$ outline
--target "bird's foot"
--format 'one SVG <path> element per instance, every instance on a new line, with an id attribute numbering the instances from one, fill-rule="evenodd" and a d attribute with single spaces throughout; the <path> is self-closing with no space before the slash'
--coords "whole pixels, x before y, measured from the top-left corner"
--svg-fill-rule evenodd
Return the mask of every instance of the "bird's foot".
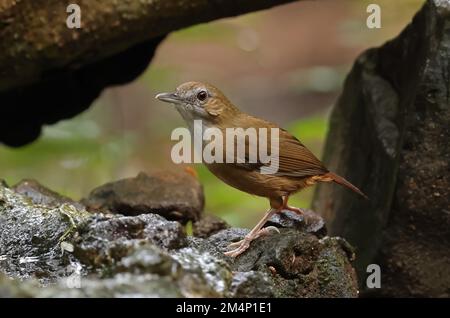
<path id="1" fill-rule="evenodd" d="M 234 248 L 233 250 L 225 252 L 224 254 L 227 256 L 235 258 L 244 252 L 249 248 L 251 240 L 246 237 L 242 240 L 231 244 L 227 247 L 230 248 Z M 235 248 L 233 247 L 238 246 Z"/>
<path id="2" fill-rule="evenodd" d="M 274 231 L 278 233 L 280 233 L 280 232 L 277 227 L 272 226 L 268 226 L 260 230 L 254 235 L 247 235 L 244 239 L 237 242 L 231 243 L 227 248 L 233 250 L 223 253 L 227 256 L 233 257 L 233 258 L 238 256 L 244 252 L 249 248 L 251 242 L 256 239 L 262 236 L 270 235 L 270 232 Z"/>
<path id="3" fill-rule="evenodd" d="M 289 206 L 284 206 L 282 210 L 286 210 L 291 211 L 295 213 L 300 215 L 304 215 L 304 213 L 303 209 L 298 208 Z"/>

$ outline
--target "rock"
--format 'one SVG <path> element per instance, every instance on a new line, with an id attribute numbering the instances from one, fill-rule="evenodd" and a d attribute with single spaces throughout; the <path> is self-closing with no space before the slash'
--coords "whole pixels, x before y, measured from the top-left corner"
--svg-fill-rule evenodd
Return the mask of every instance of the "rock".
<path id="1" fill-rule="evenodd" d="M 276 294 L 274 289 L 276 288 L 273 283 L 273 279 L 271 278 L 269 273 L 265 272 L 257 271 L 249 271 L 247 272 L 236 272 L 233 278 L 231 289 L 231 293 L 233 297 L 240 298 L 273 298 Z"/>
<path id="2" fill-rule="evenodd" d="M 130 253 L 140 246 L 149 242 L 163 249 L 169 249 L 180 248 L 186 246 L 186 236 L 184 230 L 178 222 L 168 221 L 159 215 L 151 214 L 146 214 L 133 217 L 127 217 L 119 215 L 112 215 L 108 216 L 100 215 L 94 215 L 78 229 L 79 236 L 76 241 L 76 247 L 74 253 L 76 257 L 84 263 L 92 266 L 103 267 L 108 266 L 114 263 Z"/>
<path id="3" fill-rule="evenodd" d="M 409 26 L 395 39 L 378 48 L 367 51 L 357 60 L 345 84 L 344 90 L 332 114 L 324 161 L 328 168 L 345 177 L 369 195 L 370 201 L 361 200 L 348 190 L 336 186 L 322 185 L 318 187 L 313 206 L 314 210 L 321 212 L 326 219 L 330 234 L 344 237 L 358 249 L 358 257 L 355 263 L 361 283 L 365 282 L 367 265 L 374 263 L 380 265 L 382 274 L 382 288 L 370 291 L 362 284 L 363 295 L 394 297 L 447 297 L 450 284 L 450 216 L 449 201 L 450 177 L 449 173 L 450 149 L 448 142 L 450 138 L 449 66 L 450 62 L 450 6 L 448 1 L 428 0 Z"/>
<path id="4" fill-rule="evenodd" d="M 65 203 L 53 208 L 35 204 L 22 195 L 15 193 L 13 190 L 0 185 L 0 270 L 10 277 L 22 279 L 34 278 L 45 284 L 53 282 L 60 277 L 65 275 L 66 268 L 72 260 L 71 255 L 63 254 L 60 244 L 64 238 L 70 239 L 76 227 L 89 217 L 89 213 L 83 210 L 79 210 L 72 205 Z"/>
<path id="5" fill-rule="evenodd" d="M 289 211 L 283 211 L 272 216 L 268 221 L 265 226 L 274 226 L 280 228 L 293 228 L 305 231 L 309 233 L 314 233 L 319 236 L 326 236 L 326 230 L 325 223 L 322 217 L 315 213 L 311 210 L 307 209 L 303 209 L 303 215 L 296 214 L 295 212 Z"/>
<path id="6" fill-rule="evenodd" d="M 39 287 L 36 282 L 21 282 L 17 280 L 14 280 L 1 273 L 0 274 L 0 298 L 24 298 L 31 297 L 36 294 L 32 289 L 35 289 L 36 293 Z"/>
<path id="7" fill-rule="evenodd" d="M 225 221 L 218 217 L 210 214 L 203 215 L 199 220 L 193 223 L 193 235 L 202 238 L 206 238 L 224 229 L 229 228 L 229 225 Z"/>
<path id="8" fill-rule="evenodd" d="M 17 184 L 13 186 L 13 190 L 17 193 L 21 194 L 29 198 L 34 204 L 39 205 L 43 205 L 49 207 L 57 207 L 65 203 L 67 203 L 75 207 L 80 210 L 84 210 L 85 208 L 82 204 L 71 199 L 67 197 L 61 195 L 45 187 L 34 180 L 22 180 Z"/>
<path id="9" fill-rule="evenodd" d="M 280 233 L 260 238 L 251 244 L 251 248 L 235 260 L 223 254 L 228 244 L 243 238 L 249 230 L 227 228 L 205 238 L 186 236 L 184 228 L 179 222 L 166 220 L 163 216 L 151 213 L 128 216 L 117 214 L 88 213 L 62 201 L 58 207 L 58 195 L 49 190 L 33 193 L 34 202 L 28 197 L 0 184 L 0 295 L 11 297 L 273 297 L 357 297 L 356 280 L 351 263 L 350 250 L 345 241 L 320 235 L 320 218 L 310 211 L 307 218 L 316 221 L 302 226 L 302 220 L 288 215 L 270 222 L 280 227 Z M 41 204 L 41 192 L 44 192 L 46 205 Z M 212 222 L 224 223 L 211 217 Z"/>
<path id="10" fill-rule="evenodd" d="M 149 274 L 144 274 L 136 275 L 129 273 L 122 273 L 114 276 L 115 277 L 101 279 L 88 277 L 82 279 L 80 285 L 68 289 L 68 282 L 63 280 L 54 285 L 43 287 L 31 281 L 21 282 L 11 280 L 0 275 L 0 297 L 10 298 L 15 297 L 64 298 L 105 298 L 116 297 L 120 298 L 127 297 L 183 297 L 179 290 L 179 288 L 170 278 Z"/>
<path id="11" fill-rule="evenodd" d="M 230 243 L 238 241 L 244 237 L 249 231 L 248 229 L 238 228 L 230 228 L 221 231 L 207 238 L 206 242 L 210 243 L 217 248 L 218 253 L 223 254 L 227 249 L 227 247 Z"/>
<path id="12" fill-rule="evenodd" d="M 175 263 L 171 257 L 160 249 L 153 245 L 143 243 L 139 246 L 130 254 L 120 259 L 114 271 L 117 272 L 130 272 L 136 274 L 147 272 L 164 276 L 173 274 L 177 274 L 182 267 Z"/>
<path id="13" fill-rule="evenodd" d="M 199 219 L 204 206 L 204 197 L 202 187 L 196 178 L 186 172 L 179 172 L 165 171 L 149 176 L 141 172 L 136 178 L 125 179 L 106 184 L 92 191 L 88 198 L 82 201 L 91 211 L 98 211 L 116 213 L 133 216 L 139 214 L 152 213 L 159 214 L 170 220 L 175 220 L 184 223 L 190 220 L 194 221 Z"/>
<path id="14" fill-rule="evenodd" d="M 164 251 L 154 246 L 146 244 L 136 249 L 128 256 L 121 259 L 113 273 L 132 273 L 137 276 L 145 274 L 151 274 L 167 281 L 169 286 L 173 285 L 179 296 L 188 297 L 219 297 L 223 295 L 227 288 L 231 279 L 231 273 L 224 262 L 221 262 L 212 256 L 204 253 L 200 253 L 195 248 L 187 247 L 177 250 L 169 251 Z M 167 297 L 156 289 L 152 292 L 159 297 Z"/>
<path id="15" fill-rule="evenodd" d="M 262 237 L 252 243 L 251 248 L 236 259 L 226 258 L 235 274 L 232 289 L 235 298 L 241 296 L 243 290 L 253 297 L 264 297 L 268 295 L 274 295 L 278 297 L 356 297 L 358 292 L 356 274 L 351 265 L 348 253 L 342 246 L 344 240 L 326 237 L 321 239 L 314 235 L 303 231 L 281 228 L 280 233 Z M 208 238 L 209 242 L 218 247 L 221 252 L 225 252 L 227 245 L 243 238 L 249 231 L 240 229 L 226 229 Z"/>
<path id="16" fill-rule="evenodd" d="M 64 284 L 59 284 L 55 286 L 34 291 L 35 295 L 46 298 L 114 298 L 162 298 L 160 297 L 169 298 L 184 297 L 180 292 L 179 286 L 168 277 L 150 274 L 141 274 L 137 275 L 129 273 L 122 273 L 111 277 L 102 279 L 86 278 L 82 280 L 80 288 L 69 288 Z"/>
<path id="17" fill-rule="evenodd" d="M 207 296 L 214 297 L 222 297 L 227 296 L 233 275 L 232 274 L 231 269 L 225 261 L 204 250 L 200 250 L 190 246 L 174 252 L 172 255 L 181 265 L 186 272 L 191 274 L 184 286 L 190 287 L 189 297 Z M 200 292 L 200 291 L 209 289 L 208 295 Z"/>
<path id="18" fill-rule="evenodd" d="M 83 66 L 79 65 L 77 67 L 63 66 L 41 75 L 38 82 L 4 91 L 0 89 L 0 99 L 3 105 L 0 109 L 0 143 L 15 147 L 27 144 L 38 138 L 44 125 L 52 124 L 63 119 L 71 118 L 87 109 L 106 87 L 127 83 L 138 77 L 148 66 L 158 45 L 165 36 L 159 36 L 152 39 L 132 46 L 112 56 L 98 60 Z M 30 103 L 40 107 L 29 107 Z M 117 65 L 121 65 L 120 69 Z"/>

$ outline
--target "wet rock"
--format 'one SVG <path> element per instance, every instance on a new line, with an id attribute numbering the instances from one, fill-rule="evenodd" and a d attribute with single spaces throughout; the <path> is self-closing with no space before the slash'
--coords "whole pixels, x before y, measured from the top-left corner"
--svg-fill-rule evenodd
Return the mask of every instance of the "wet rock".
<path id="1" fill-rule="evenodd" d="M 6 275 L 0 277 L 0 295 L 11 297 L 239 297 L 356 297 L 356 282 L 345 241 L 334 238 L 322 238 L 313 231 L 308 232 L 309 225 L 291 215 L 278 220 L 280 232 L 259 239 L 252 243 L 251 248 L 235 260 L 222 254 L 231 242 L 241 240 L 249 231 L 245 229 L 224 229 L 206 238 L 186 236 L 183 226 L 178 222 L 168 220 L 158 214 L 141 214 L 133 216 L 114 214 L 88 213 L 66 203 L 57 204 L 58 200 L 50 200 L 47 206 L 0 184 L 0 272 Z M 312 220 L 321 220 L 311 212 L 307 216 Z"/>
<path id="2" fill-rule="evenodd" d="M 193 235 L 202 238 L 206 238 L 222 230 L 230 227 L 225 221 L 218 217 L 210 214 L 205 214 L 197 221 L 193 223 Z"/>
<path id="3" fill-rule="evenodd" d="M 0 271 L 11 277 L 23 279 L 28 278 L 35 278 L 44 283 L 52 282 L 61 276 L 65 275 L 66 266 L 71 262 L 68 254 L 63 255 L 61 248 L 61 242 L 66 239 L 70 239 L 77 225 L 81 223 L 90 216 L 86 211 L 80 210 L 69 204 L 65 203 L 53 208 L 34 204 L 28 198 L 14 192 L 13 190 L 0 185 Z"/>
<path id="4" fill-rule="evenodd" d="M 230 291 L 233 297 L 240 298 L 270 298 L 275 297 L 276 294 L 274 290 L 276 288 L 273 284 L 273 280 L 267 272 L 253 271 L 249 271 L 247 272 L 236 272 L 233 279 Z"/>
<path id="5" fill-rule="evenodd" d="M 135 274 L 146 273 L 146 272 L 165 276 L 178 273 L 181 268 L 180 264 L 175 263 L 171 257 L 156 246 L 149 244 L 143 244 L 134 249 L 132 253 L 120 259 L 114 271 L 117 272 L 130 272 Z"/>
<path id="6" fill-rule="evenodd" d="M 129 255 L 121 259 L 117 266 L 111 271 L 114 273 L 133 273 L 134 275 L 151 274 L 156 275 L 171 282 L 176 288 L 180 296 L 187 297 L 219 297 L 223 296 L 227 289 L 229 280 L 231 280 L 231 273 L 225 263 L 221 262 L 212 256 L 198 251 L 194 248 L 188 247 L 174 251 L 164 251 L 152 245 L 146 244 L 136 249 Z M 164 293 L 158 297 L 165 297 Z M 153 293 L 159 293 L 156 289 Z"/>
<path id="7" fill-rule="evenodd" d="M 331 235 L 338 235 L 346 238 L 359 250 L 355 265 L 361 278 L 359 282 L 365 282 L 367 265 L 374 263 L 380 265 L 382 274 L 382 288 L 369 291 L 362 284 L 363 294 L 375 296 L 400 297 L 447 297 L 450 284 L 450 218 L 449 201 L 450 177 L 449 173 L 450 155 L 449 139 L 450 135 L 449 67 L 450 63 L 450 6 L 448 1 L 428 0 L 409 26 L 396 38 L 379 48 L 367 51 L 358 59 L 346 81 L 344 90 L 332 114 L 328 138 L 324 153 L 324 162 L 329 169 L 345 177 L 369 195 L 370 201 L 361 200 L 348 190 L 320 184 L 312 207 L 323 214 Z"/>
<path id="8" fill-rule="evenodd" d="M 83 297 L 90 298 L 125 298 L 147 298 L 151 297 L 156 298 L 164 297 L 168 298 L 183 297 L 183 295 L 180 291 L 179 286 L 169 277 L 150 274 L 141 274 L 137 275 L 129 273 L 121 273 L 110 278 L 98 279 L 87 278 L 82 280 L 81 287 L 69 289 L 62 285 L 55 287 L 48 288 L 38 292 L 39 297 L 70 298 L 79 298 Z"/>
<path id="9" fill-rule="evenodd" d="M 31 297 L 37 293 L 33 292 L 39 288 L 39 285 L 35 282 L 22 282 L 13 279 L 1 273 L 0 274 L 0 298 L 24 298 Z"/>
<path id="10" fill-rule="evenodd" d="M 82 204 L 71 199 L 67 197 L 61 195 L 47 188 L 37 182 L 37 181 L 29 179 L 31 180 L 21 180 L 18 184 L 14 185 L 12 189 L 17 193 L 21 194 L 30 199 L 34 204 L 39 205 L 43 205 L 49 207 L 57 207 L 65 203 L 67 203 L 75 207 L 80 210 L 84 210 L 85 208 Z"/>
<path id="11" fill-rule="evenodd" d="M 100 215 L 93 217 L 78 229 L 79 237 L 74 241 L 75 248 L 74 255 L 81 263 L 100 275 L 103 279 L 108 278 L 112 285 L 118 281 L 117 275 L 123 275 L 130 273 L 137 276 L 150 274 L 157 277 L 151 280 L 151 284 L 167 282 L 175 286 L 180 296 L 189 297 L 216 297 L 223 296 L 231 279 L 231 272 L 226 263 L 218 259 L 205 251 L 200 251 L 194 247 L 187 246 L 188 241 L 183 228 L 178 222 L 168 221 L 157 214 L 146 214 L 132 217 L 113 215 L 106 216 Z M 147 297 L 158 295 L 162 297 L 172 296 L 163 289 L 163 293 L 159 294 L 158 290 L 151 290 L 138 285 L 136 293 Z M 103 292 L 103 283 L 99 282 L 94 286 Z M 148 284 L 147 279 L 139 284 Z M 132 279 L 138 279 L 134 275 Z"/>
<path id="12" fill-rule="evenodd" d="M 165 297 L 170 298 L 183 297 L 178 285 L 169 277 L 150 274 L 141 274 L 121 273 L 111 277 L 100 279 L 88 277 L 82 279 L 79 288 L 68 288 L 64 282 L 57 285 L 44 288 L 34 289 L 30 290 L 33 297 L 54 298 L 129 298 L 144 298 L 152 297 L 156 298 Z"/>
<path id="13" fill-rule="evenodd" d="M 258 298 L 264 295 L 273 294 L 278 297 L 357 297 L 357 285 L 356 274 L 352 267 L 348 253 L 342 246 L 344 240 L 326 237 L 321 239 L 314 235 L 303 231 L 282 228 L 279 233 L 275 233 L 271 235 L 262 237 L 253 242 L 248 250 L 236 259 L 226 258 L 236 276 L 232 289 L 237 295 L 241 295 L 242 289 Z M 247 234 L 249 230 L 237 229 L 228 229 L 211 236 L 208 240 L 222 252 L 226 251 L 229 244 L 241 239 Z M 249 281 L 255 282 L 253 288 L 249 288 Z"/>
<path id="14" fill-rule="evenodd" d="M 283 211 L 272 216 L 268 221 L 265 226 L 274 226 L 278 228 L 292 228 L 305 231 L 309 233 L 314 233 L 319 236 L 323 236 L 326 235 L 326 230 L 325 223 L 322 217 L 315 213 L 311 210 L 307 209 L 303 209 L 303 214 L 301 215 L 291 211 Z"/>
<path id="15" fill-rule="evenodd" d="M 129 217 L 118 215 L 94 215 L 78 229 L 79 236 L 76 241 L 76 245 L 74 253 L 83 263 L 99 267 L 108 266 L 116 262 L 140 246 L 149 242 L 163 249 L 169 249 L 180 248 L 186 245 L 186 236 L 183 228 L 178 222 L 168 221 L 159 215 L 153 214 L 144 214 L 133 217 Z"/>
<path id="16" fill-rule="evenodd" d="M 187 247 L 173 253 L 172 255 L 182 266 L 185 271 L 191 275 L 186 277 L 183 289 L 189 286 L 189 297 L 197 297 L 205 293 L 199 293 L 203 290 L 209 290 L 208 297 L 222 297 L 227 296 L 228 290 L 231 283 L 232 275 L 231 269 L 226 262 L 216 257 L 212 254 L 204 251 L 200 251 L 193 247 Z"/>
<path id="17" fill-rule="evenodd" d="M 204 206 L 204 199 L 202 187 L 196 178 L 186 172 L 178 172 L 166 171 L 149 176 L 141 172 L 136 178 L 125 179 L 106 184 L 92 191 L 88 198 L 82 201 L 91 211 L 98 211 L 116 213 L 133 216 L 139 214 L 152 213 L 159 214 L 170 220 L 175 220 L 184 223 L 190 220 L 194 221 L 199 219 Z"/>
<path id="18" fill-rule="evenodd" d="M 217 248 L 218 252 L 222 253 L 227 250 L 227 247 L 230 243 L 238 241 L 244 237 L 249 231 L 248 229 L 238 228 L 230 228 L 221 231 L 207 238 L 206 241 L 211 244 Z"/>

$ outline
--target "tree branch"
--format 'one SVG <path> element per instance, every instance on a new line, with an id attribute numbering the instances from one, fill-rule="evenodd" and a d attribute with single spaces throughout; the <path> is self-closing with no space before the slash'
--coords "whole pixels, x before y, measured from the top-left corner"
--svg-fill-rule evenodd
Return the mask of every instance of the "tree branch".
<path id="1" fill-rule="evenodd" d="M 37 82 L 46 77 L 49 71 L 63 69 L 77 69 L 83 66 L 116 54 L 145 41 L 184 27 L 225 17 L 233 16 L 295 1 L 292 0 L 128 0 L 0 0 L 0 92 Z M 66 8 L 71 3 L 77 3 L 82 9 L 82 29 L 69 29 L 66 24 L 67 15 Z"/>

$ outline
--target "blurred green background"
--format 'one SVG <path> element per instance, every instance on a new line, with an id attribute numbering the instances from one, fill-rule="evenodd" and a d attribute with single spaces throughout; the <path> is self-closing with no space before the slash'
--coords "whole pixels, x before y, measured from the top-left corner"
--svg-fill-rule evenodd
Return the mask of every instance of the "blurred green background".
<path id="1" fill-rule="evenodd" d="M 45 128 L 41 138 L 31 145 L 17 149 L 10 149 L 0 145 L 0 177 L 13 184 L 24 178 L 34 178 L 51 189 L 76 199 L 86 196 L 92 189 L 106 182 L 136 175 L 140 171 L 149 172 L 175 168 L 170 158 L 171 142 L 170 137 L 172 129 L 185 125 L 173 108 L 154 99 L 156 93 L 173 89 L 182 82 L 196 80 L 209 82 L 219 87 L 237 105 L 243 110 L 277 123 L 291 131 L 320 158 L 330 110 L 342 87 L 342 83 L 356 57 L 367 48 L 380 45 L 400 33 L 425 0 L 323 0 L 299 2 L 264 11 L 193 27 L 171 34 L 159 48 L 151 66 L 137 81 L 125 86 L 107 89 L 89 110 L 73 119 Z M 194 165 L 205 190 L 207 212 L 219 215 L 235 226 L 253 226 L 256 219 L 268 206 L 267 200 L 251 196 L 225 185 L 200 165 Z M 378 3 L 382 9 L 382 29 L 371 29 L 366 28 L 366 8 L 369 3 Z M 293 206 L 308 207 L 314 190 L 310 188 L 293 197 L 290 201 Z"/>

